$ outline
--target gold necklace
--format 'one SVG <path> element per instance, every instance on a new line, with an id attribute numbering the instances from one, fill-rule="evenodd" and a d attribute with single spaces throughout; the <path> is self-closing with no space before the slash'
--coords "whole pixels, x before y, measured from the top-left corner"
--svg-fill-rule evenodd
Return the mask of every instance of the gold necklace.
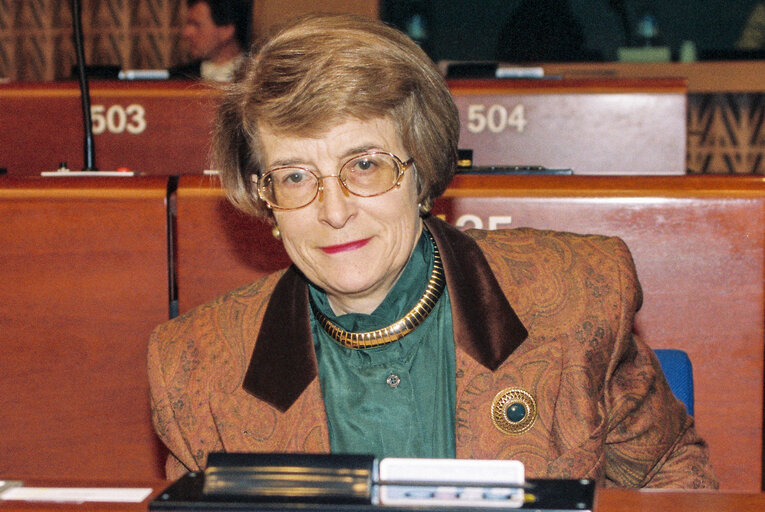
<path id="1" fill-rule="evenodd" d="M 426 230 L 425 232 L 432 242 L 434 259 L 431 274 L 424 293 L 417 303 L 406 315 L 396 322 L 386 327 L 372 331 L 364 332 L 348 332 L 330 320 L 319 311 L 313 300 L 309 300 L 312 311 L 323 330 L 333 339 L 345 347 L 353 349 L 377 347 L 399 340 L 422 324 L 438 302 L 445 286 L 445 282 L 442 262 L 438 248 L 432 235 Z"/>

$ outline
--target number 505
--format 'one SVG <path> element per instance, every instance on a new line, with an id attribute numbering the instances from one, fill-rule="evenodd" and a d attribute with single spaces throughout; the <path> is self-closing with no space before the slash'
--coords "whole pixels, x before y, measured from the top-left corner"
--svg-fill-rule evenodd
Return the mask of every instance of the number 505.
<path id="1" fill-rule="evenodd" d="M 517 104 L 509 113 L 505 106 L 499 104 L 495 104 L 487 107 L 481 104 L 472 104 L 468 106 L 468 121 L 467 128 L 469 132 L 477 134 L 487 130 L 492 133 L 501 133 L 509 128 L 514 129 L 519 133 L 523 132 L 527 122 L 525 115 L 525 110 L 523 104 Z"/>

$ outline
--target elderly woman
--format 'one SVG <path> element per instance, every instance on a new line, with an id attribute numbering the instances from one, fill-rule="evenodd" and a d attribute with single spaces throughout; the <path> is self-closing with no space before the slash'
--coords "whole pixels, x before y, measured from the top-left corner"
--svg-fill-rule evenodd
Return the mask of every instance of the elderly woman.
<path id="1" fill-rule="evenodd" d="M 424 53 L 401 33 L 378 22 L 347 16 L 308 16 L 281 28 L 250 58 L 239 80 L 229 88 L 219 112 L 214 151 L 228 197 L 242 210 L 269 219 L 294 264 L 156 328 L 148 349 L 154 425 L 169 450 L 167 473 L 170 478 L 204 467 L 210 451 L 368 453 L 383 456 L 519 459 L 530 477 L 594 478 L 615 486 L 716 487 L 705 448 L 683 406 L 673 397 L 650 349 L 631 334 L 633 316 L 642 298 L 629 251 L 619 239 L 529 230 L 462 232 L 427 214 L 434 199 L 444 191 L 456 168 L 459 116 L 441 75 Z"/>

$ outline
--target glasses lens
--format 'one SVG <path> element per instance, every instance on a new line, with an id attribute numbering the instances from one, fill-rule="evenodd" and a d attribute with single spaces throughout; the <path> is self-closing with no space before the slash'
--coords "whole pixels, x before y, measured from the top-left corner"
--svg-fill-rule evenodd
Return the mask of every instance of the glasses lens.
<path id="1" fill-rule="evenodd" d="M 273 206 L 281 208 L 298 208 L 306 205 L 312 201 L 318 191 L 318 181 L 312 173 L 304 169 L 287 167 L 273 170 L 264 175 L 259 186 L 260 196 Z"/>
<path id="2" fill-rule="evenodd" d="M 385 153 L 370 153 L 355 157 L 344 164 L 340 172 L 341 179 L 351 193 L 361 196 L 372 196 L 381 194 L 394 187 L 399 177 L 399 164 L 393 156 Z"/>

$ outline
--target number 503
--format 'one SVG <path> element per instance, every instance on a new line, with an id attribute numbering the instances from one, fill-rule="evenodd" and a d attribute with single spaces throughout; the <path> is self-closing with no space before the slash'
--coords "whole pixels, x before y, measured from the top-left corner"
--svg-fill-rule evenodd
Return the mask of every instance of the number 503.
<path id="1" fill-rule="evenodd" d="M 147 128 L 147 123 L 143 106 L 136 104 L 132 104 L 125 107 L 118 105 L 111 105 L 108 109 L 103 105 L 91 105 L 91 112 L 92 130 L 94 134 L 98 135 L 108 131 L 109 133 L 118 134 L 125 132 L 135 135 L 142 133 Z"/>
<path id="2" fill-rule="evenodd" d="M 487 130 L 492 133 L 501 133 L 508 129 L 514 129 L 519 133 L 523 132 L 525 127 L 528 122 L 525 117 L 525 110 L 523 104 L 515 105 L 510 112 L 504 105 L 496 104 L 487 107 L 481 104 L 472 104 L 468 106 L 468 119 L 467 128 L 470 133 L 481 133 Z"/>

